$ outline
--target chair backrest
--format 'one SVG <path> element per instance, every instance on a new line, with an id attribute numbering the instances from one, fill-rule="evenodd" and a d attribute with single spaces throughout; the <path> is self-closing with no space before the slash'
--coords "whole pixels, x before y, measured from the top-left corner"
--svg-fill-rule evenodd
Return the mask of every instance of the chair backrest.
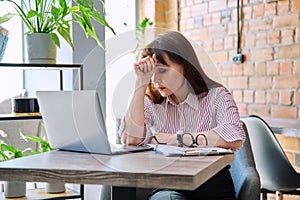
<path id="1" fill-rule="evenodd" d="M 251 115 L 252 116 L 245 117 L 241 119 L 247 127 L 256 165 L 258 171 L 261 179 L 261 185 L 263 189 L 274 191 L 281 190 L 290 186 L 292 177 L 298 174 L 296 172 L 287 158 L 270 127 L 268 125 L 264 120 L 257 116 Z"/>
<path id="2" fill-rule="evenodd" d="M 243 145 L 243 147 L 235 152 L 235 156 L 234 160 L 231 164 L 230 172 L 232 177 L 235 188 L 236 194 L 236 198 L 239 200 L 258 200 L 260 197 L 260 181 L 258 173 L 255 166 L 255 163 L 250 142 L 249 139 L 247 129 L 245 125 L 243 123 L 243 127 L 246 135 L 246 139 Z"/>

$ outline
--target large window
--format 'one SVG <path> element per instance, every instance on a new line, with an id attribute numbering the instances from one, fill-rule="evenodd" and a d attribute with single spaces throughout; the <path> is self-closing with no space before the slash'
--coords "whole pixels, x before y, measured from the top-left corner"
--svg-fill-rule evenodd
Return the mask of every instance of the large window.
<path id="1" fill-rule="evenodd" d="M 22 55 L 23 49 L 21 19 L 16 16 L 8 22 L 4 23 L 5 24 L 1 25 L 9 31 L 9 38 L 4 56 L 1 62 L 4 63 L 11 63 L 9 62 L 19 63 L 23 62 L 23 57 Z M 22 70 L 6 69 L 0 69 L 0 102 L 4 101 L 3 100 L 19 94 L 22 92 L 23 83 L 23 79 Z M 6 2 L 1 2 L 0 11 L 1 15 L 8 12 L 13 13 L 15 12 L 14 8 Z"/>

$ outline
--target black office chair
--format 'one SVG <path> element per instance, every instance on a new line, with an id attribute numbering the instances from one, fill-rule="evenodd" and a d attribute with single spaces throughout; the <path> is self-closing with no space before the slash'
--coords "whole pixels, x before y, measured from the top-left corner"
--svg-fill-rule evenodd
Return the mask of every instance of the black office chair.
<path id="1" fill-rule="evenodd" d="M 239 200 L 259 200 L 260 196 L 260 179 L 258 173 L 256 169 L 255 162 L 253 156 L 252 150 L 247 130 L 247 128 L 243 123 L 243 127 L 246 135 L 246 139 L 244 143 L 242 148 L 236 151 L 234 155 L 234 161 L 230 164 L 231 166 L 230 171 L 233 181 L 236 193 L 236 198 Z"/>
<path id="2" fill-rule="evenodd" d="M 242 120 L 247 127 L 257 169 L 258 170 L 261 182 L 261 191 L 263 200 L 267 199 L 267 193 L 276 193 L 276 200 L 283 199 L 283 194 L 289 194 L 300 195 L 300 174 L 296 172 L 287 158 L 270 127 L 268 125 L 264 120 L 257 116 L 252 115 L 247 117 L 243 117 Z"/>

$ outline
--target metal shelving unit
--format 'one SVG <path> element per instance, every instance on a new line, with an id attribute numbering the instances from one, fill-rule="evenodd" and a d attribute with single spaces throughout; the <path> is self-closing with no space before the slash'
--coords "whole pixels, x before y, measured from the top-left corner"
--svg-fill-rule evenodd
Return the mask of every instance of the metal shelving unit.
<path id="1" fill-rule="evenodd" d="M 70 70 L 75 69 L 78 73 L 78 89 L 81 90 L 83 89 L 83 64 L 41 64 L 21 63 L 0 63 L 0 68 L 8 69 L 12 69 L 35 70 L 59 70 L 59 82 L 60 90 L 63 90 L 63 70 Z M 80 185 L 80 189 L 79 194 L 66 188 L 68 190 L 64 193 L 55 195 L 48 195 L 39 188 L 35 189 L 30 189 L 28 196 L 19 199 L 79 199 L 77 198 L 84 199 L 84 185 Z M 0 114 L 0 121 L 19 120 L 26 120 L 35 119 L 39 120 L 42 119 L 42 116 L 24 115 L 4 114 Z M 0 192 L 0 199 L 5 199 L 3 193 Z"/>
<path id="2" fill-rule="evenodd" d="M 49 70 L 59 70 L 60 74 L 59 76 L 60 86 L 60 90 L 63 90 L 63 70 L 70 69 L 77 69 L 78 71 L 78 78 L 79 76 L 78 84 L 79 90 L 83 89 L 83 65 L 81 64 L 41 64 L 21 63 L 0 63 L 0 68 L 13 69 L 33 70 L 44 70 L 42 69 Z"/>

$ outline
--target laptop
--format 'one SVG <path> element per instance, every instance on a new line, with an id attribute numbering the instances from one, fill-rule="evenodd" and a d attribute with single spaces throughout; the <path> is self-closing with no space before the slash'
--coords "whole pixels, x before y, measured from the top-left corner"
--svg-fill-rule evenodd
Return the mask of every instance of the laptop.
<path id="1" fill-rule="evenodd" d="M 149 146 L 132 146 L 126 145 L 110 144 L 107 135 L 105 120 L 98 98 L 97 92 L 93 90 L 89 91 L 83 90 L 81 91 L 37 91 L 36 93 L 40 109 L 43 119 L 48 140 L 51 146 L 60 150 L 76 151 L 103 154 L 117 154 L 150 150 L 153 148 Z"/>

